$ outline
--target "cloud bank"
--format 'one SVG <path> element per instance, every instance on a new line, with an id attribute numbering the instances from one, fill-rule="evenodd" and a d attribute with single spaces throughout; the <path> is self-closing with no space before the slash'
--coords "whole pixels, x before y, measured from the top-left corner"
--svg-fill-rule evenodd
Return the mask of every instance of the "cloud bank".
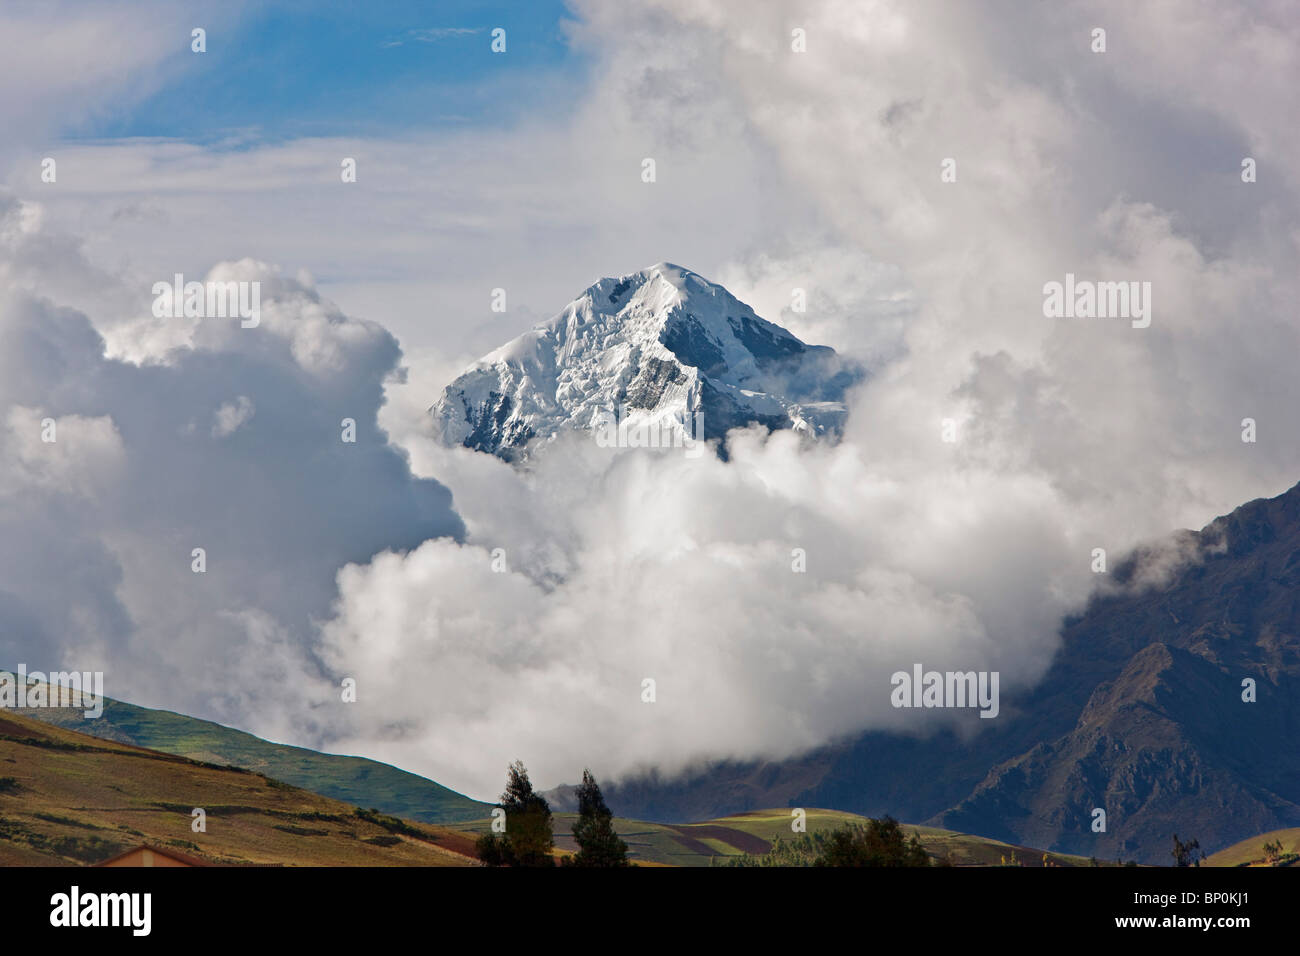
<path id="1" fill-rule="evenodd" d="M 382 327 L 343 316 L 308 286 L 248 260 L 215 266 L 208 279 L 262 283 L 263 315 L 259 329 L 241 329 L 238 319 L 187 319 L 190 345 L 168 351 L 163 362 L 137 365 L 105 357 L 104 341 L 84 314 L 55 304 L 11 278 L 0 299 L 0 415 L 6 452 L 0 466 L 0 582 L 0 659 L 48 669 L 63 665 L 105 671 L 110 692 L 232 718 L 282 701 L 272 720 L 283 734 L 311 719 L 299 711 L 323 675 L 310 650 L 314 619 L 329 612 L 337 568 L 387 547 L 412 547 L 431 537 L 462 534 L 445 488 L 430 479 L 415 479 L 375 422 L 385 380 L 395 373 L 399 348 Z M 8 198 L 0 206 L 0 243 L 6 261 L 32 260 L 31 247 L 48 247 L 32 208 Z M 69 244 L 26 277 L 36 287 L 55 288 L 75 272 L 94 274 Z M 341 441 L 345 417 L 356 421 L 356 443 Z M 206 570 L 194 572 L 194 549 L 203 549 Z"/>

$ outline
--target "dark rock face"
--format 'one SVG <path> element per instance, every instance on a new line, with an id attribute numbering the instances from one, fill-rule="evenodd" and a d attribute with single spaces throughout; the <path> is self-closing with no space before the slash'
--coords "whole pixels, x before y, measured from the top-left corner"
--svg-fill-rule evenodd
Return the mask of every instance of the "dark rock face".
<path id="1" fill-rule="evenodd" d="M 1017 715 L 964 741 L 950 731 L 920 740 L 875 731 L 781 764 L 720 764 L 684 781 L 633 781 L 609 790 L 619 813 L 702 818 L 770 805 L 827 807 L 924 822 L 1064 852 L 1169 865 L 1173 834 L 1197 839 L 1207 852 L 1271 829 L 1300 824 L 1300 485 L 1278 497 L 1251 502 L 1200 530 L 1171 537 L 1177 551 L 1192 557 L 1154 586 L 1136 585 L 1168 549 L 1140 551 L 1113 572 L 1117 593 L 1095 597 L 1083 613 L 1062 624 L 1063 647 L 1042 683 L 1015 704 Z M 1093 832 L 1095 809 L 1106 811 L 1106 831 Z M 1256 702 L 1243 701 L 1245 680 L 1254 681 Z"/>
<path id="2" fill-rule="evenodd" d="M 758 414 L 746 407 L 742 407 L 727 391 L 718 388 L 706 380 L 701 385 L 701 404 L 704 415 L 704 434 L 707 439 L 722 439 L 729 429 L 757 423 L 774 430 L 789 424 L 782 416 Z M 720 453 L 725 459 L 725 449 L 720 449 Z"/>
<path id="3" fill-rule="evenodd" d="M 1202 656 L 1164 643 L 1153 643 L 1134 655 L 1116 678 L 1097 687 L 1070 732 L 995 767 L 966 800 L 940 816 L 941 825 L 986 831 L 1002 822 L 1001 829 L 1032 845 L 1059 846 L 1105 858 L 1135 858 L 1166 863 L 1173 832 L 1223 846 L 1299 819 L 1293 767 L 1278 768 L 1280 734 L 1287 734 L 1285 710 L 1243 703 L 1236 669 L 1220 667 Z M 1091 825 L 1097 807 L 1106 811 L 1106 832 L 1093 833 Z M 1260 690 L 1272 696 L 1296 689 L 1271 686 Z"/>
<path id="4" fill-rule="evenodd" d="M 736 336 L 755 358 L 761 368 L 765 368 L 777 360 L 800 354 L 808 350 L 795 339 L 776 336 L 768 329 L 744 316 L 739 318 L 728 316 L 727 322 Z"/>
<path id="5" fill-rule="evenodd" d="M 695 316 L 689 315 L 667 324 L 660 337 L 662 344 L 676 355 L 683 365 L 697 368 L 705 375 L 715 375 L 725 367 L 725 358 L 722 350 Z"/>
<path id="6" fill-rule="evenodd" d="M 640 371 L 627 390 L 625 400 L 629 407 L 634 408 L 652 409 L 658 404 L 667 386 L 683 381 L 685 377 L 679 367 L 672 363 L 652 358 L 643 361 Z"/>
<path id="7" fill-rule="evenodd" d="M 489 401 L 472 408 L 466 403 L 465 418 L 472 424 L 472 430 L 464 441 L 465 446 L 480 451 L 495 452 L 502 447 L 510 448 L 523 445 L 533 437 L 529 428 L 511 428 L 509 420 L 512 404 L 510 397 L 494 391 L 489 394 Z"/>
<path id="8" fill-rule="evenodd" d="M 622 296 L 631 288 L 633 284 L 630 278 L 624 278 L 615 284 L 611 290 L 608 297 L 611 304 L 617 305 Z"/>

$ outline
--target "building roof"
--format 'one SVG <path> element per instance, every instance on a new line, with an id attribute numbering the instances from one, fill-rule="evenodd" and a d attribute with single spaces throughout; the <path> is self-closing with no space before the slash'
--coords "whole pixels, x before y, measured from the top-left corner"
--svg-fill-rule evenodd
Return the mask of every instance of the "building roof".
<path id="1" fill-rule="evenodd" d="M 100 867 L 107 866 L 124 859 L 136 853 L 146 850 L 171 859 L 186 866 L 205 867 L 214 865 L 207 861 L 178 851 L 172 848 L 165 848 L 150 844 L 140 844 L 125 851 L 100 862 L 94 865 Z"/>

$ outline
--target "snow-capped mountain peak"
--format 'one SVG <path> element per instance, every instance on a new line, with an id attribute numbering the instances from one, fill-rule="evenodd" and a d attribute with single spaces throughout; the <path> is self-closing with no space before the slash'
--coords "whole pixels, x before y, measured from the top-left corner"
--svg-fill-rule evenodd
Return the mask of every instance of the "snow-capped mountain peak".
<path id="1" fill-rule="evenodd" d="M 663 262 L 629 275 L 598 280 L 551 319 L 483 357 L 448 386 L 430 411 L 440 440 L 516 460 L 565 429 L 601 430 L 618 421 L 624 426 L 653 423 L 702 432 L 705 439 L 722 438 L 728 429 L 759 422 L 769 428 L 792 428 L 814 435 L 837 432 L 844 416 L 843 393 L 862 373 L 846 367 L 831 348 L 807 345 L 786 330 L 761 318 L 722 287 L 681 266 Z"/>

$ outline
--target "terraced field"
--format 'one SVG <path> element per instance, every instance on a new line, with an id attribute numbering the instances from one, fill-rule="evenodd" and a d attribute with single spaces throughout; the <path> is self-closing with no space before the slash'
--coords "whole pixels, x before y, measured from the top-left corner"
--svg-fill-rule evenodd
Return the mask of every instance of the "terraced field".
<path id="1" fill-rule="evenodd" d="M 758 855 L 767 852 L 777 836 L 792 836 L 790 809 L 775 809 L 745 813 L 693 824 L 664 824 L 616 818 L 615 827 L 628 846 L 632 861 L 652 865 L 705 866 L 744 854 Z M 1043 866 L 1043 851 L 940 829 L 907 825 L 903 828 L 909 837 L 916 830 L 926 850 L 937 859 L 946 857 L 955 866 L 1000 865 L 1013 859 L 1027 867 Z M 847 822 L 865 822 L 865 817 L 837 811 L 812 809 L 805 811 L 808 833 L 833 829 Z M 556 813 L 554 817 L 557 851 L 572 852 L 576 849 L 571 834 L 575 813 Z M 1056 866 L 1088 866 L 1088 858 L 1049 853 L 1046 858 Z M 477 835 L 488 830 L 489 819 L 450 825 L 453 829 Z"/>
<path id="2" fill-rule="evenodd" d="M 272 742 L 226 726 L 177 713 L 105 699 L 102 717 L 87 719 L 79 708 L 58 708 L 9 711 L 23 716 L 93 736 L 207 762 L 244 768 L 346 803 L 378 808 L 385 813 L 433 824 L 478 819 L 490 813 L 491 807 L 427 779 L 380 762 L 359 757 L 330 754 Z"/>
<path id="3" fill-rule="evenodd" d="M 205 763 L 92 737 L 7 712 L 0 716 L 0 865 L 91 865 L 143 843 L 172 849 L 213 864 L 372 866 L 475 866 L 471 840 L 461 833 L 378 814 L 303 790 L 251 771 Z M 192 809 L 206 810 L 206 832 L 192 832 Z"/>

